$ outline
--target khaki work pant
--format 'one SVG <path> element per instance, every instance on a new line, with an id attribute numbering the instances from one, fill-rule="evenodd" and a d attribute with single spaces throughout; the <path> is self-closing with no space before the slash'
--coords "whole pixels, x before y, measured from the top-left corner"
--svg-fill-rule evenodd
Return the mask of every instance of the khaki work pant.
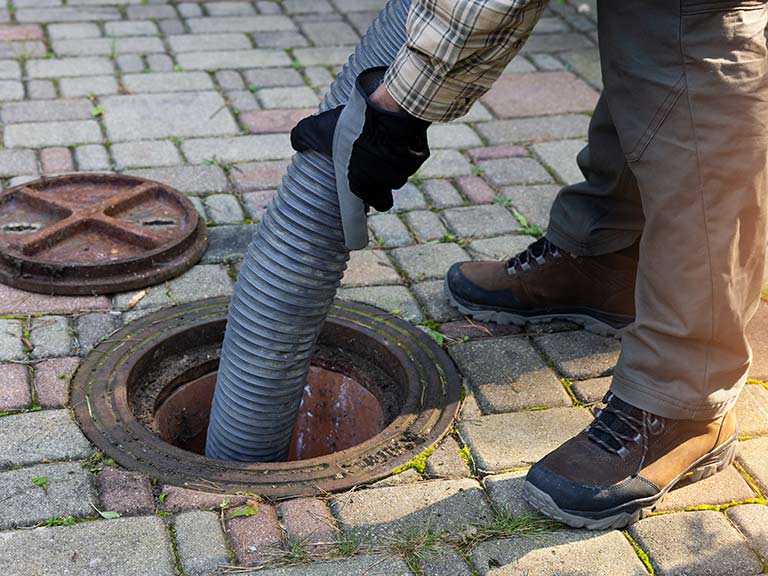
<path id="1" fill-rule="evenodd" d="M 625 249 L 641 237 L 636 296 L 636 321 L 623 333 L 622 350 L 612 383 L 612 392 L 629 403 L 663 417 L 683 419 L 711 419 L 731 409 L 747 377 L 751 354 L 744 329 L 757 308 L 765 259 L 768 141 L 768 55 L 766 51 L 766 10 L 762 1 L 684 0 L 598 0 L 598 23 L 604 90 L 591 121 L 588 147 L 577 157 L 586 181 L 563 189 L 552 208 L 548 238 L 561 248 L 579 255 L 595 255 Z"/>

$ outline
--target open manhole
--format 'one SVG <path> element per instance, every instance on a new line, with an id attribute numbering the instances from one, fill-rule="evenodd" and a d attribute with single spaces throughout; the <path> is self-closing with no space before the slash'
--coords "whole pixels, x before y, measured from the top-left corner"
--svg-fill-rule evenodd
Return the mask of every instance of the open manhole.
<path id="1" fill-rule="evenodd" d="M 141 288 L 176 276 L 196 263 L 207 247 L 207 234 L 205 224 L 189 200 L 182 194 L 166 185 L 136 177 L 105 174 L 77 174 L 38 180 L 14 187 L 0 194 L 0 282 L 25 290 L 53 294 L 102 294 Z"/>
<path id="2" fill-rule="evenodd" d="M 267 496 L 307 495 L 343 490 L 382 478 L 409 462 L 450 430 L 460 399 L 460 381 L 448 356 L 429 337 L 406 322 L 374 308 L 354 303 L 336 302 L 321 332 L 288 462 L 246 463 L 208 459 L 203 453 L 210 406 L 226 320 L 227 299 L 218 298 L 170 308 L 131 323 L 99 345 L 89 354 L 73 379 L 71 396 L 76 418 L 88 438 L 107 455 L 126 468 L 142 472 L 167 483 L 210 491 L 248 491 Z"/>

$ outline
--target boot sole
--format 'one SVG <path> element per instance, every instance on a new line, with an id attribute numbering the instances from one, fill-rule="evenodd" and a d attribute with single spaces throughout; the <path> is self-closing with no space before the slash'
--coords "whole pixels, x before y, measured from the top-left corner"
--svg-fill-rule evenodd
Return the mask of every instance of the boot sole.
<path id="1" fill-rule="evenodd" d="M 444 286 L 445 293 L 451 305 L 458 309 L 462 314 L 483 322 L 491 322 L 504 325 L 511 325 L 523 326 L 527 324 L 536 324 L 549 323 L 556 320 L 566 320 L 582 326 L 586 331 L 605 337 L 619 337 L 622 330 L 635 319 L 628 317 L 614 314 L 610 314 L 591 309 L 585 309 L 581 312 L 548 310 L 547 312 L 534 310 L 529 312 L 515 311 L 479 306 L 468 302 L 454 295 L 446 282 Z"/>
<path id="2" fill-rule="evenodd" d="M 532 507 L 547 517 L 575 528 L 585 528 L 591 530 L 621 529 L 650 514 L 668 492 L 677 485 L 684 482 L 688 484 L 700 481 L 723 470 L 732 464 L 735 458 L 738 442 L 738 436 L 733 437 L 701 458 L 679 475 L 655 496 L 636 500 L 611 510 L 596 512 L 588 516 L 583 512 L 578 513 L 561 509 L 549 495 L 526 480 L 523 487 L 523 497 Z"/>

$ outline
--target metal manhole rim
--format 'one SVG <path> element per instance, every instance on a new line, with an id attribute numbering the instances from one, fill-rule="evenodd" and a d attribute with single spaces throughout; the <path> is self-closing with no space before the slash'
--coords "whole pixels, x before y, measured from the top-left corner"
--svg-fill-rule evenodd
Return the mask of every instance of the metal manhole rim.
<path id="1" fill-rule="evenodd" d="M 303 496 L 343 490 L 387 476 L 438 441 L 451 430 L 460 403 L 460 384 L 457 372 L 448 355 L 421 331 L 404 321 L 380 310 L 361 304 L 337 301 L 329 315 L 329 323 L 338 323 L 345 331 L 357 322 L 359 337 L 371 339 L 371 330 L 375 328 L 386 334 L 381 340 L 416 380 L 423 389 L 416 390 L 429 404 L 438 393 L 441 400 L 433 406 L 420 406 L 421 411 L 404 417 L 403 411 L 380 433 L 362 443 L 328 456 L 289 462 L 261 463 L 223 462 L 185 451 L 163 441 L 149 430 L 132 414 L 125 398 L 109 397 L 116 373 L 130 371 L 136 362 L 129 366 L 121 359 L 156 349 L 156 344 L 165 340 L 156 332 L 167 333 L 171 324 L 180 322 L 190 327 L 190 316 L 198 319 L 197 325 L 209 326 L 225 317 L 228 298 L 217 298 L 169 308 L 126 326 L 92 351 L 72 380 L 71 397 L 76 419 L 88 438 L 107 455 L 128 469 L 140 471 L 169 484 L 216 492 L 253 491 L 266 496 Z M 195 474 L 179 474 L 179 464 L 199 466 Z M 114 425 L 99 419 L 117 414 Z M 155 334 L 141 339 L 154 326 Z M 408 395 L 413 396 L 413 386 L 409 384 Z M 373 459 L 373 464 L 365 465 L 365 459 Z M 103 370 L 108 364 L 110 377 Z"/>

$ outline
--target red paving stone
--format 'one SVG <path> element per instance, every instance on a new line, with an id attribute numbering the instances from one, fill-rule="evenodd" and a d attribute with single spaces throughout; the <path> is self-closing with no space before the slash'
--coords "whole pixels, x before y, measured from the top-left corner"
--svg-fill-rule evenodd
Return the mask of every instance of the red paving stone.
<path id="1" fill-rule="evenodd" d="M 325 502 L 315 498 L 302 498 L 283 502 L 279 505 L 278 510 L 284 528 L 289 536 L 301 542 L 313 552 L 323 553 L 331 550 L 336 539 L 336 532 L 334 519 Z"/>
<path id="2" fill-rule="evenodd" d="M 41 150 L 41 162 L 44 174 L 55 174 L 74 171 L 74 165 L 71 153 L 66 147 L 52 147 Z"/>
<path id="3" fill-rule="evenodd" d="M 150 481 L 147 477 L 137 473 L 113 468 L 107 468 L 97 474 L 97 485 L 103 510 L 117 512 L 124 515 L 152 514 L 155 508 Z"/>
<path id="4" fill-rule="evenodd" d="M 46 360 L 35 364 L 34 384 L 38 403 L 44 408 L 53 408 L 65 406 L 68 399 L 70 379 L 79 365 L 82 359 L 74 357 Z"/>
<path id="5" fill-rule="evenodd" d="M 23 291 L 4 285 L 0 285 L 0 315 L 54 314 L 72 314 L 87 311 L 101 311 L 111 309 L 110 301 L 107 297 L 99 296 L 53 296 Z"/>
<path id="6" fill-rule="evenodd" d="M 0 42 L 25 41 L 44 40 L 44 34 L 41 26 L 29 24 L 31 25 L 4 25 L 0 26 Z"/>
<path id="7" fill-rule="evenodd" d="M 514 74 L 500 78 L 482 101 L 500 118 L 509 118 L 592 111 L 597 102 L 598 92 L 570 72 L 539 72 L 538 73 Z"/>
<path id="8" fill-rule="evenodd" d="M 238 563 L 244 565 L 254 565 L 263 563 L 270 559 L 270 552 L 275 553 L 282 545 L 282 531 L 278 522 L 277 514 L 274 508 L 263 504 L 258 504 L 258 512 L 252 516 L 232 518 L 225 523 L 230 534 L 233 550 Z"/>
<path id="9" fill-rule="evenodd" d="M 486 182 L 483 178 L 476 176 L 463 176 L 456 179 L 456 183 L 461 193 L 466 196 L 470 203 L 475 204 L 486 204 L 493 203 L 496 193 Z"/>
<path id="10" fill-rule="evenodd" d="M 251 217 L 255 220 L 261 220 L 265 212 L 275 193 L 274 189 L 264 191 L 247 193 L 243 196 L 248 211 Z"/>
<path id="11" fill-rule="evenodd" d="M 272 110 L 254 111 L 241 113 L 239 117 L 244 127 L 254 133 L 284 133 L 289 132 L 301 119 L 314 113 L 316 109 L 307 108 L 305 109 L 292 109 Z"/>
<path id="12" fill-rule="evenodd" d="M 242 496 L 205 492 L 167 485 L 169 486 L 164 486 L 163 491 L 166 495 L 164 505 L 165 509 L 170 512 L 179 512 L 198 509 L 212 509 L 216 510 L 220 509 L 222 502 L 229 501 L 230 506 L 236 506 L 245 503 L 247 496 Z"/>
<path id="13" fill-rule="evenodd" d="M 32 402 L 32 397 L 29 379 L 29 370 L 25 365 L 15 364 L 0 364 L 0 412 L 5 411 L 22 409 L 30 407 Z"/>
<path id="14" fill-rule="evenodd" d="M 238 187 L 244 190 L 263 190 L 277 187 L 282 180 L 290 161 L 286 160 L 274 161 L 239 165 L 237 169 L 232 171 L 232 177 Z"/>
<path id="15" fill-rule="evenodd" d="M 525 156 L 528 156 L 528 152 L 525 147 L 521 146 L 507 145 L 500 145 L 498 146 L 494 146 L 471 149 L 467 151 L 468 155 L 476 161 L 494 159 Z"/>

